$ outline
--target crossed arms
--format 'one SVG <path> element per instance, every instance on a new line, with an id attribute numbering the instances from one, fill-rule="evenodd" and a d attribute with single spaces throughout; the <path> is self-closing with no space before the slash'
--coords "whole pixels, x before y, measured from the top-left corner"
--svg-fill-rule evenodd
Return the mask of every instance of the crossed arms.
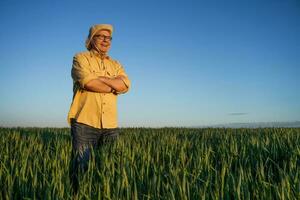
<path id="1" fill-rule="evenodd" d="M 72 73 L 72 77 L 75 82 L 79 82 L 80 86 L 84 89 L 92 92 L 105 93 L 111 93 L 118 94 L 127 92 L 130 87 L 130 81 L 127 76 L 127 75 L 124 70 L 120 63 L 116 62 L 115 65 L 116 63 L 117 70 L 116 77 L 112 78 L 103 76 L 98 76 L 95 74 L 90 72 L 89 70 L 89 66 L 90 66 L 89 62 L 85 56 L 81 54 L 77 54 L 73 59 Z"/>
<path id="2" fill-rule="evenodd" d="M 110 78 L 102 76 L 100 76 L 96 79 L 94 79 L 85 84 L 84 87 L 85 88 L 90 91 L 94 92 L 105 93 L 112 93 L 110 92 L 117 93 L 125 93 L 128 89 L 123 80 L 123 79 L 127 78 L 126 77 L 122 75 L 118 75 L 118 76 L 114 78 Z"/>

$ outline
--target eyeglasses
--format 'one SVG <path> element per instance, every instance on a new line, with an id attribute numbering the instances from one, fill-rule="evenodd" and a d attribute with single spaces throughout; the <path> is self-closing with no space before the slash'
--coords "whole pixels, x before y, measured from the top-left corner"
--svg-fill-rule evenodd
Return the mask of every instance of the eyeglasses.
<path id="1" fill-rule="evenodd" d="M 112 37 L 111 36 L 99 35 L 95 35 L 94 38 L 98 40 L 105 41 L 111 41 L 112 39 Z"/>

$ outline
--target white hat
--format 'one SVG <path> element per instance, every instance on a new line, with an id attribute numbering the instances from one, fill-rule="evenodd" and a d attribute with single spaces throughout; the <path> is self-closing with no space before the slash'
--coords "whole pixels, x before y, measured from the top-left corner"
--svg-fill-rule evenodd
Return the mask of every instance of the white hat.
<path id="1" fill-rule="evenodd" d="M 113 26 L 109 24 L 98 24 L 96 25 L 95 25 L 90 28 L 88 38 L 86 39 L 86 43 L 85 45 L 88 50 L 89 50 L 93 47 L 91 47 L 91 42 L 93 38 L 97 31 L 98 32 L 100 30 L 108 30 L 112 36 L 113 30 Z"/>

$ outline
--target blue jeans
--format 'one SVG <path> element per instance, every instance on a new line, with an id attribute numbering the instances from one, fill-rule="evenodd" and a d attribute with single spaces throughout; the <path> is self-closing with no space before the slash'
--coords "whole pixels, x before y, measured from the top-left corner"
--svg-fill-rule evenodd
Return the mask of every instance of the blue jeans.
<path id="1" fill-rule="evenodd" d="M 71 125 L 72 147 L 71 161 L 70 164 L 69 174 L 72 187 L 74 193 L 77 193 L 79 189 L 78 173 L 82 173 L 86 172 L 88 168 L 88 164 L 91 156 L 91 150 L 101 146 L 102 145 L 115 141 L 119 135 L 118 128 L 104 129 L 99 129 L 77 122 L 72 118 Z"/>

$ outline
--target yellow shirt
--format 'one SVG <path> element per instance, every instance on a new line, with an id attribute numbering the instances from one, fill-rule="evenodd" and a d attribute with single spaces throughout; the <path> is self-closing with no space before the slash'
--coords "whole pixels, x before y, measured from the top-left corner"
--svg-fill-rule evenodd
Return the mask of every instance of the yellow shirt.
<path id="1" fill-rule="evenodd" d="M 84 89 L 84 85 L 90 81 L 97 78 L 98 76 L 115 77 L 119 75 L 125 76 L 127 78 L 122 79 L 128 89 L 123 93 L 127 92 L 130 87 L 130 81 L 122 66 L 118 61 L 114 60 L 107 56 L 105 59 L 101 60 L 99 55 L 92 50 L 90 51 L 82 52 L 75 55 L 73 59 L 72 71 L 73 85 L 73 99 L 68 115 L 68 123 L 71 124 L 71 119 L 74 118 L 77 122 L 85 124 L 97 128 L 117 128 L 117 95 L 112 93 L 103 93 L 91 92 Z"/>

